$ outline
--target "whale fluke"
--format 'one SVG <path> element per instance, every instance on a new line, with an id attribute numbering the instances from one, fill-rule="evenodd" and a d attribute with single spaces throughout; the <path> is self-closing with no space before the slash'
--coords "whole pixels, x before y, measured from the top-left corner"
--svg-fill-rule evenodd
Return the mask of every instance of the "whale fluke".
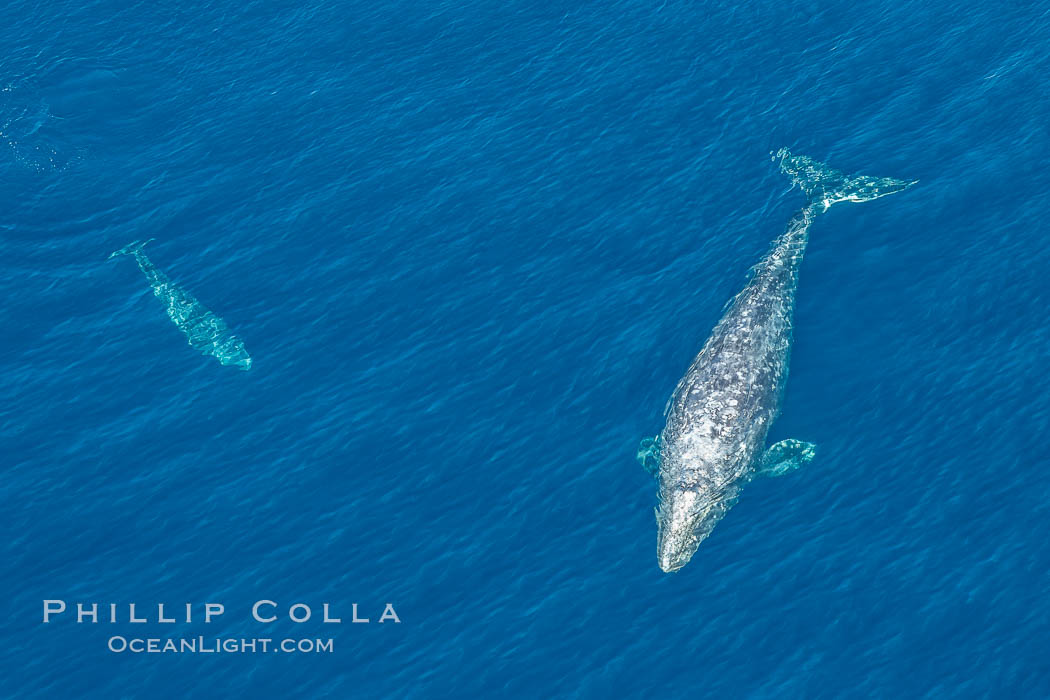
<path id="1" fill-rule="evenodd" d="M 835 203 L 843 201 L 864 202 L 905 190 L 918 181 L 868 176 L 858 176 L 851 178 L 825 164 L 805 156 L 792 154 L 788 149 L 782 148 L 776 153 L 776 158 L 780 158 L 780 169 L 805 191 L 811 202 L 823 204 L 825 210 Z"/>
<path id="2" fill-rule="evenodd" d="M 134 255 L 147 245 L 147 244 L 156 239 L 150 238 L 143 241 L 135 241 L 128 245 L 112 253 L 111 254 L 108 259 L 111 259 L 116 256 L 121 255 Z"/>

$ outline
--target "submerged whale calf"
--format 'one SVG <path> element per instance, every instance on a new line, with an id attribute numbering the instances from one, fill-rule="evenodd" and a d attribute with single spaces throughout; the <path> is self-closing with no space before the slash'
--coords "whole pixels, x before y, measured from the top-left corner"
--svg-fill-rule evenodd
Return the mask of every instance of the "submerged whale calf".
<path id="1" fill-rule="evenodd" d="M 738 497 L 740 489 L 756 474 L 781 475 L 808 463 L 815 455 L 815 445 L 797 440 L 783 440 L 763 451 L 768 429 L 776 417 L 787 373 L 792 337 L 792 319 L 799 268 L 807 242 L 810 223 L 834 203 L 844 201 L 864 202 L 903 190 L 915 182 L 864 176 L 851 178 L 809 158 L 780 149 L 780 168 L 809 196 L 809 202 L 793 218 L 767 254 L 754 269 L 751 281 L 735 298 L 672 395 L 666 409 L 666 425 L 659 437 L 643 440 L 637 458 L 659 480 L 658 535 L 658 564 L 665 573 L 683 568 Z"/>
<path id="2" fill-rule="evenodd" d="M 137 241 L 111 254 L 110 258 L 120 255 L 133 255 L 149 282 L 155 295 L 166 304 L 168 316 L 187 337 L 190 345 L 198 349 L 202 354 L 215 356 L 222 364 L 236 366 L 244 370 L 250 369 L 252 361 L 242 341 L 233 334 L 221 319 L 205 307 L 190 294 L 176 285 L 150 261 L 141 250 L 152 238 L 145 241 Z"/>

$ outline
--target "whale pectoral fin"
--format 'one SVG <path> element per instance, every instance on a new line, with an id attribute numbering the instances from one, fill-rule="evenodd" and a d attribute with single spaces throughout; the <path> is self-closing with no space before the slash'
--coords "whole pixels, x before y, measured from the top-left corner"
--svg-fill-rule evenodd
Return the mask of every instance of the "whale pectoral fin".
<path id="1" fill-rule="evenodd" d="M 769 447 L 762 457 L 758 471 L 760 475 L 769 476 L 779 476 L 793 471 L 809 463 L 814 459 L 816 452 L 816 444 L 792 439 L 788 439 L 779 442 Z"/>
<path id="2" fill-rule="evenodd" d="M 641 441 L 637 453 L 637 458 L 639 462 L 651 476 L 655 478 L 658 476 L 660 461 L 660 453 L 659 436 L 650 438 L 646 438 Z"/>

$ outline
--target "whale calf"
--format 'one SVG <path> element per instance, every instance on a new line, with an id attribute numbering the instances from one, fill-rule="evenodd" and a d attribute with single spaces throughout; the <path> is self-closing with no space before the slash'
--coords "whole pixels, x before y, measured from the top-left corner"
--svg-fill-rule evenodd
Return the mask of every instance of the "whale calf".
<path id="1" fill-rule="evenodd" d="M 232 333 L 223 321 L 190 294 L 176 285 L 150 261 L 141 249 L 153 239 L 145 241 L 137 241 L 111 254 L 109 258 L 121 255 L 132 255 L 152 287 L 154 295 L 166 304 L 168 316 L 187 337 L 189 344 L 199 350 L 202 354 L 215 356 L 223 365 L 236 366 L 243 370 L 250 369 L 252 361 L 242 341 Z"/>
<path id="2" fill-rule="evenodd" d="M 777 415 L 787 375 L 792 338 L 792 319 L 799 270 L 813 219 L 839 201 L 865 202 L 906 189 L 916 182 L 865 176 L 849 178 L 819 162 L 781 149 L 777 154 L 781 169 L 807 194 L 809 201 L 790 221 L 785 231 L 755 268 L 748 284 L 734 299 L 675 390 L 665 410 L 666 424 L 659 436 L 642 440 L 637 459 L 658 479 L 659 505 L 656 511 L 658 564 L 665 573 L 682 569 L 739 496 L 740 489 L 757 474 L 778 475 L 792 471 L 814 459 L 815 445 L 797 440 L 784 440 L 764 450 L 767 431 Z"/>

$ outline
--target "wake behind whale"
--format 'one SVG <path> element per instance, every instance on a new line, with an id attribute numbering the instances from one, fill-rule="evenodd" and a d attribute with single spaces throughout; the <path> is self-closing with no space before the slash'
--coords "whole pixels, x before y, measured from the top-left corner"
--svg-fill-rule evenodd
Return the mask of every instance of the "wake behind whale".
<path id="1" fill-rule="evenodd" d="M 155 296 L 165 303 L 168 316 L 187 337 L 189 343 L 203 354 L 215 356 L 221 364 L 236 366 L 244 370 L 250 369 L 252 361 L 242 341 L 230 331 L 224 322 L 189 293 L 176 285 L 148 259 L 141 249 L 153 239 L 137 241 L 111 254 L 110 258 L 121 255 L 132 255 L 149 282 Z"/>
<path id="2" fill-rule="evenodd" d="M 665 427 L 659 436 L 642 441 L 637 458 L 659 481 L 658 534 L 658 564 L 666 573 L 682 568 L 739 496 L 740 489 L 756 474 L 779 475 L 792 471 L 814 459 L 814 444 L 786 439 L 764 450 L 767 431 L 777 416 L 787 374 L 792 338 L 792 319 L 799 270 L 813 219 L 838 201 L 864 202 L 906 189 L 915 182 L 865 176 L 849 178 L 823 164 L 783 149 L 777 154 L 781 168 L 807 195 L 810 202 L 792 217 L 786 230 L 754 269 L 750 282 L 735 298 L 679 384 L 667 406 Z"/>

